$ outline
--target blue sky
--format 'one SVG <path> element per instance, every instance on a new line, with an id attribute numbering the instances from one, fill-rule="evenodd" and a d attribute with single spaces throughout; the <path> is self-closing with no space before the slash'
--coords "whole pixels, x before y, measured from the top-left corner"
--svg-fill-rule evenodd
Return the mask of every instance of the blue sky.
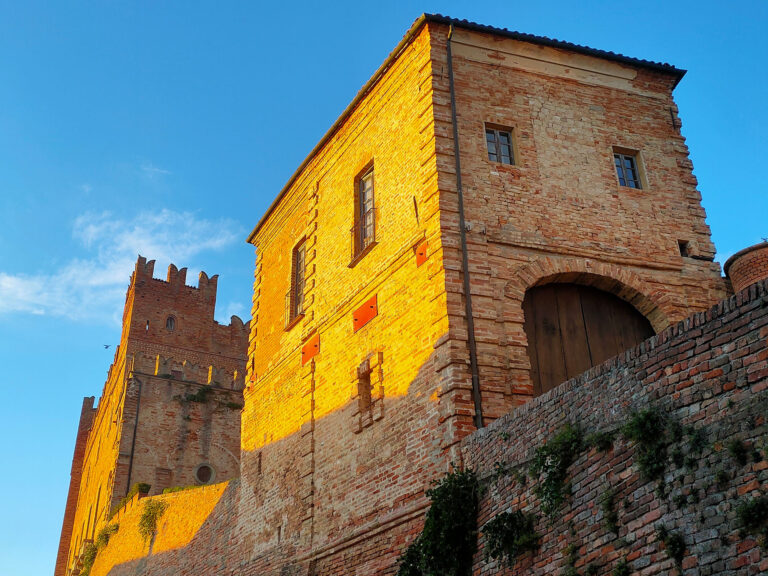
<path id="1" fill-rule="evenodd" d="M 170 262 L 189 267 L 193 283 L 199 270 L 220 274 L 217 320 L 227 322 L 230 314 L 249 315 L 254 255 L 245 238 L 284 183 L 422 11 L 435 12 L 672 64 L 689 70 L 675 94 L 720 260 L 768 235 L 768 190 L 764 147 L 767 128 L 768 3 L 764 2 L 508 2 L 265 3 L 245 2 L 0 2 L 0 390 L 0 457 L 6 466 L 0 480 L 0 561 L 4 575 L 52 574 L 65 502 L 73 445 L 82 396 L 100 394 L 113 353 L 102 345 L 118 343 L 124 293 L 137 252 L 156 260 L 160 276 Z"/>

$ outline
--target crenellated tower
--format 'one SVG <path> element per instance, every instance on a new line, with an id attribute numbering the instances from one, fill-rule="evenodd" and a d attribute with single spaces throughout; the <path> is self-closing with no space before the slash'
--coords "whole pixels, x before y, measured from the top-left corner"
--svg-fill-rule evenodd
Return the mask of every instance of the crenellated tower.
<path id="1" fill-rule="evenodd" d="M 83 549 L 109 521 L 121 501 L 136 483 L 150 484 L 149 494 L 157 494 L 170 487 L 219 482 L 239 475 L 240 425 L 249 324 L 232 315 L 229 325 L 222 325 L 214 320 L 218 278 L 200 271 L 197 288 L 186 284 L 187 269 L 169 265 L 165 281 L 154 277 L 155 262 L 139 255 L 126 295 L 121 338 L 96 409 L 93 398 L 86 399 L 81 417 L 72 468 L 70 488 L 57 561 L 55 576 L 78 575 Z"/>

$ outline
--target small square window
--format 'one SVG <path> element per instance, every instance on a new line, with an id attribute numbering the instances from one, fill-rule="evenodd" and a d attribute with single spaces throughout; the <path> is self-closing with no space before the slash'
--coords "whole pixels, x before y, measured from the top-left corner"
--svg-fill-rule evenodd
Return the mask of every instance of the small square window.
<path id="1" fill-rule="evenodd" d="M 614 161 L 619 183 L 622 186 L 638 189 L 642 189 L 641 181 L 638 169 L 638 166 L 635 154 L 614 152 Z"/>
<path id="2" fill-rule="evenodd" d="M 507 129 L 490 127 L 486 126 L 486 141 L 488 157 L 489 161 L 511 165 L 515 164 L 512 140 L 512 129 Z"/>

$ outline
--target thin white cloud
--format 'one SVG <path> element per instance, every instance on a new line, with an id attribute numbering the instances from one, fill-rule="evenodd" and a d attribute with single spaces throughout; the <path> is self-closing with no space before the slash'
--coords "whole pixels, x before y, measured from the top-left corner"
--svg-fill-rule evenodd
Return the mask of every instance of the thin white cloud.
<path id="1" fill-rule="evenodd" d="M 151 179 L 161 176 L 170 175 L 172 172 L 168 170 L 160 168 L 156 166 L 150 162 L 146 162 L 140 165 L 141 172 L 146 176 Z"/>
<path id="2" fill-rule="evenodd" d="M 181 266 L 191 262 L 198 254 L 220 250 L 239 240 L 244 231 L 231 220 L 207 220 L 196 217 L 193 213 L 162 210 L 157 212 L 143 213 L 129 220 L 114 217 L 109 213 L 86 213 L 76 219 L 73 226 L 73 236 L 84 248 L 86 256 L 74 259 L 52 272 L 30 275 L 0 271 L 0 314 L 17 313 L 57 315 L 79 320 L 120 319 L 126 286 L 138 254 L 158 261 L 158 265 L 173 262 Z"/>

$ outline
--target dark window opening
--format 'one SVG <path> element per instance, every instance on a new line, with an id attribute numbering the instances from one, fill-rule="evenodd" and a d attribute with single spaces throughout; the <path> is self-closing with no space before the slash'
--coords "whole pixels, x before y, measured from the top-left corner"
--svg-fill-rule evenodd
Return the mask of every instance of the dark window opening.
<path id="1" fill-rule="evenodd" d="M 351 231 L 352 237 L 352 258 L 354 259 L 362 254 L 366 249 L 374 244 L 376 240 L 376 220 L 375 215 L 376 211 L 374 197 L 374 171 L 372 166 L 356 179 L 355 218 L 354 225 Z"/>
<path id="2" fill-rule="evenodd" d="M 621 186 L 638 189 L 642 188 L 641 184 L 635 156 L 630 154 L 614 153 L 614 160 L 618 179 Z"/>
<path id="3" fill-rule="evenodd" d="M 493 162 L 511 165 L 515 164 L 512 142 L 512 134 L 511 130 L 498 129 L 492 128 L 486 128 L 486 142 L 488 155 L 488 159 Z"/>
<path id="4" fill-rule="evenodd" d="M 683 257 L 688 257 L 689 255 L 689 242 L 687 241 L 682 240 L 678 240 L 678 244 L 680 255 Z"/>
<path id="5" fill-rule="evenodd" d="M 166 329 L 169 331 L 173 331 L 175 328 L 175 319 L 173 316 L 169 316 L 166 321 Z"/>
<path id="6" fill-rule="evenodd" d="M 372 406 L 372 393 L 371 376 L 370 361 L 366 359 L 358 368 L 358 409 L 361 414 L 370 413 Z"/>
<path id="7" fill-rule="evenodd" d="M 293 249 L 292 262 L 291 285 L 286 297 L 286 327 L 290 326 L 293 321 L 303 314 L 305 282 L 305 262 L 306 258 L 305 241 L 303 240 Z"/>

